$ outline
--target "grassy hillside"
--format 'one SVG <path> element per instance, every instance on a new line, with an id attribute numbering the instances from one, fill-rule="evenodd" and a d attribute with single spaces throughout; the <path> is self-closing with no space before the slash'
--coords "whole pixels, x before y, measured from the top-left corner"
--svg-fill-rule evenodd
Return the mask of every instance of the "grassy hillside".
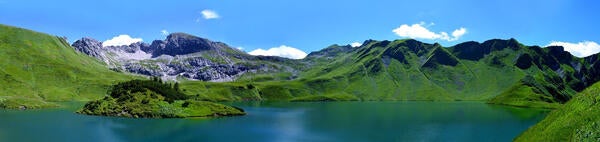
<path id="1" fill-rule="evenodd" d="M 33 108 L 49 107 L 56 106 L 53 101 L 68 101 L 75 100 L 79 101 L 95 99 L 105 95 L 108 86 L 116 82 L 123 81 L 134 77 L 110 71 L 104 64 L 84 54 L 79 53 L 72 49 L 64 39 L 58 37 L 19 28 L 4 25 L 0 25 L 0 89 L 0 107 L 9 108 L 16 108 L 20 107 Z"/>
<path id="2" fill-rule="evenodd" d="M 496 104 L 500 104 L 516 106 L 523 106 L 539 108 L 556 108 L 560 107 L 560 103 L 553 101 L 552 96 L 548 96 L 534 92 L 535 88 L 523 84 L 523 83 L 519 82 L 510 88 L 506 91 L 502 92 L 499 96 L 493 98 L 487 103 Z"/>
<path id="3" fill-rule="evenodd" d="M 527 130 L 514 140 L 517 141 L 591 141 L 600 141 L 600 83 L 597 83 L 586 89 L 577 95 L 562 107 L 550 113 L 547 117 L 537 124 Z"/>
<path id="4" fill-rule="evenodd" d="M 442 101 L 465 100 L 484 100 L 495 96 L 518 81 L 525 73 L 519 71 L 515 68 L 505 68 L 490 66 L 484 62 L 464 61 L 456 58 L 446 48 L 436 45 L 422 43 L 415 40 L 397 40 L 392 42 L 388 41 L 367 41 L 363 47 L 351 49 L 344 46 L 331 46 L 321 51 L 314 53 L 306 59 L 313 64 L 312 68 L 302 73 L 299 79 L 288 81 L 275 81 L 239 80 L 235 82 L 223 83 L 184 82 L 182 86 L 188 94 L 197 94 L 205 98 L 215 100 L 296 100 L 304 98 L 320 98 L 315 96 L 357 96 L 353 99 L 368 100 L 436 100 Z"/>
<path id="5" fill-rule="evenodd" d="M 181 84 L 181 88 L 184 93 L 201 100 L 212 101 L 248 101 L 252 100 L 261 101 L 287 101 L 293 98 L 298 97 L 314 95 L 325 95 L 313 89 L 298 81 L 278 81 L 256 82 L 225 82 L 221 83 L 194 81 L 183 81 Z"/>
<path id="6" fill-rule="evenodd" d="M 570 99 L 578 92 L 599 80 L 594 78 L 599 75 L 593 71 L 593 64 L 594 60 L 589 60 L 575 57 L 564 51 L 562 47 L 552 47 L 542 48 L 533 46 L 522 49 L 524 51 L 518 54 L 517 58 L 513 58 L 515 67 L 527 74 L 510 88 L 506 90 L 500 95 L 490 100 L 489 103 L 507 105 L 533 107 L 556 108 Z"/>
<path id="7" fill-rule="evenodd" d="M 487 100 L 491 103 L 518 106 L 555 108 L 558 104 L 566 102 L 575 94 L 600 79 L 600 62 L 600 54 L 584 58 L 577 58 L 564 51 L 562 47 L 550 47 L 524 46 L 514 39 L 504 40 L 495 39 L 482 42 L 466 42 L 450 47 L 443 47 L 438 44 L 429 44 L 410 39 L 405 40 L 383 41 L 367 40 L 359 47 L 333 45 L 320 51 L 311 53 L 306 59 L 298 60 L 259 56 L 251 56 L 245 57 L 255 59 L 258 66 L 273 64 L 280 64 L 277 70 L 294 70 L 288 68 L 293 66 L 299 70 L 294 72 L 258 72 L 244 74 L 235 82 L 218 83 L 191 81 L 183 81 L 181 85 L 185 93 L 202 99 L 214 101 L 254 100 L 327 100 L 333 98 L 355 100 L 423 100 L 436 101 Z M 0 30 L 0 87 L 4 88 L 0 93 L 0 103 L 2 107 L 15 108 L 21 106 L 32 108 L 53 106 L 52 101 L 88 100 L 98 98 L 104 95 L 109 85 L 130 79 L 135 77 L 110 71 L 103 63 L 75 51 L 61 38 L 18 28 L 1 25 Z"/>
<path id="8" fill-rule="evenodd" d="M 270 81 L 272 77 L 285 78 L 285 74 L 276 75 L 246 76 L 234 82 L 222 83 L 184 82 L 182 86 L 187 89 L 187 93 L 196 94 L 210 100 L 297 100 L 303 98 L 328 98 L 319 96 L 353 96 L 360 100 L 414 100 L 447 101 L 473 100 L 482 101 L 489 100 L 489 103 L 517 106 L 554 108 L 567 101 L 576 93 L 598 80 L 598 72 L 593 67 L 599 58 L 577 58 L 571 55 L 560 47 L 551 47 L 543 48 L 535 46 L 524 46 L 514 39 L 504 40 L 495 39 L 486 41 L 482 43 L 474 42 L 466 42 L 450 47 L 443 47 L 438 44 L 429 44 L 410 39 L 386 41 L 366 40 L 361 47 L 356 47 L 333 45 L 319 51 L 312 53 L 302 61 L 309 63 L 310 67 L 302 72 L 297 78 L 289 81 Z"/>
<path id="9" fill-rule="evenodd" d="M 578 63 L 583 61 L 577 58 L 569 59 L 570 63 L 555 62 L 557 56 L 544 56 L 550 53 L 551 49 L 523 46 L 514 39 L 506 40 L 490 40 L 483 43 L 469 42 L 448 48 L 435 44 L 429 44 L 410 39 L 408 40 L 382 41 L 367 40 L 361 47 L 351 50 L 346 54 L 336 54 L 335 59 L 328 59 L 326 64 L 314 67 L 303 74 L 300 78 L 306 82 L 332 82 L 328 83 L 314 84 L 321 88 L 335 89 L 346 93 L 355 95 L 364 100 L 487 100 L 495 97 L 526 80 L 530 76 L 535 77 L 533 81 L 529 81 L 527 85 L 535 88 L 534 94 L 546 96 L 553 98 L 560 96 L 569 96 L 575 93 L 567 83 L 574 73 L 569 71 L 575 70 L 571 63 Z M 535 64 L 524 67 L 517 66 L 519 57 L 526 53 L 535 55 L 532 60 L 536 58 Z M 551 98 L 550 103 L 561 102 Z M 549 68 L 556 65 L 560 68 Z M 556 72 L 560 72 L 561 77 L 553 78 L 560 75 Z M 569 53 L 565 58 L 572 57 Z"/>

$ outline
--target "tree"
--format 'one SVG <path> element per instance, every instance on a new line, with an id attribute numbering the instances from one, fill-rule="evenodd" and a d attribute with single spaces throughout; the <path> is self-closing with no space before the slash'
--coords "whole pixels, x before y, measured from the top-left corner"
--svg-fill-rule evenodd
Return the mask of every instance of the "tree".
<path id="1" fill-rule="evenodd" d="M 180 92 L 179 84 L 177 81 L 174 85 L 174 89 L 179 92 Z"/>
<path id="2" fill-rule="evenodd" d="M 153 91 L 162 96 L 165 97 L 165 101 L 172 102 L 175 100 L 184 100 L 188 98 L 187 95 L 183 94 L 179 89 L 179 84 L 177 83 L 173 84 L 169 83 L 164 83 L 158 78 L 152 78 L 152 80 L 133 80 L 125 82 L 118 83 L 112 87 L 109 91 L 110 97 L 122 100 L 127 100 L 131 99 L 133 94 L 139 92 Z"/>

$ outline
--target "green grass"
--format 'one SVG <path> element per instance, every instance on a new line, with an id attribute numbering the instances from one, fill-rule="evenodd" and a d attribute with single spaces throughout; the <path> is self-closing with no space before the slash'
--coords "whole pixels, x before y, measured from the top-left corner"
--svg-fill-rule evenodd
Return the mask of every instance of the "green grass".
<path id="1" fill-rule="evenodd" d="M 498 52 L 497 54 L 508 54 L 501 58 L 502 65 L 491 66 L 488 62 L 494 58 L 499 58 L 494 56 L 486 56 L 480 61 L 474 61 L 459 59 L 450 53 L 448 48 L 444 48 L 438 45 L 427 44 L 412 40 L 397 40 L 393 41 L 375 41 L 367 44 L 349 54 L 342 54 L 329 63 L 323 63 L 308 70 L 301 75 L 299 80 L 308 84 L 314 83 L 308 87 L 324 94 L 328 92 L 341 92 L 356 96 L 362 100 L 383 100 L 387 101 L 408 100 L 441 101 L 463 100 L 474 101 L 481 101 L 495 97 L 511 86 L 524 76 L 524 72 L 510 65 L 513 57 L 510 53 L 515 54 L 507 49 Z M 454 64 L 446 61 L 454 61 Z"/>
<path id="2" fill-rule="evenodd" d="M 488 48 L 493 51 L 482 56 L 477 60 L 459 58 L 455 56 L 461 51 L 455 47 L 444 48 L 437 44 L 422 43 L 415 40 L 406 39 L 391 41 L 370 41 L 361 47 L 345 51 L 331 51 L 332 56 L 306 58 L 313 65 L 299 74 L 298 78 L 291 80 L 285 80 L 292 75 L 288 73 L 270 74 L 246 74 L 234 82 L 222 83 L 187 82 L 182 85 L 189 94 L 195 94 L 207 100 L 218 101 L 261 100 L 284 100 L 308 96 L 324 96 L 315 98 L 326 99 L 325 95 L 338 94 L 345 94 L 354 96 L 360 100 L 371 101 L 403 101 L 407 100 L 420 101 L 490 101 L 488 103 L 527 107 L 555 108 L 577 92 L 568 85 L 582 82 L 571 79 L 575 73 L 573 67 L 567 64 L 557 63 L 564 72 L 562 77 L 543 63 L 555 61 L 557 57 L 548 56 L 549 49 L 540 49 L 517 44 L 509 44 L 517 40 L 491 40 Z M 531 57 L 532 63 L 530 68 L 522 69 L 516 66 L 516 59 L 526 52 Z M 580 58 L 572 58 L 572 62 L 582 62 Z M 469 55 L 462 52 L 461 56 Z M 249 85 L 255 86 L 249 89 Z"/>
<path id="3" fill-rule="evenodd" d="M 290 99 L 290 101 L 295 102 L 307 102 L 326 101 L 359 101 L 359 97 L 358 99 L 356 96 L 344 94 L 340 94 L 336 95 L 317 95 L 309 96 L 297 97 Z"/>
<path id="4" fill-rule="evenodd" d="M 550 113 L 547 117 L 537 124 L 527 130 L 515 139 L 515 141 L 538 141 L 542 142 L 551 141 L 600 141 L 600 83 L 597 83 L 589 87 L 577 95 L 562 107 Z"/>
<path id="5" fill-rule="evenodd" d="M 492 104 L 496 104 L 513 106 L 522 107 L 545 108 L 550 108 L 554 109 L 560 107 L 561 105 L 555 102 L 551 96 L 542 95 L 542 94 L 534 92 L 534 88 L 530 86 L 525 85 L 521 83 L 516 84 L 508 90 L 504 92 L 498 96 L 488 101 L 488 103 Z"/>
<path id="6" fill-rule="evenodd" d="M 177 83 L 173 84 L 168 82 L 163 82 L 157 76 L 151 80 L 133 80 L 116 84 L 111 87 L 109 94 L 102 99 L 88 102 L 84 107 L 77 112 L 82 114 L 95 115 L 110 116 L 133 117 L 137 118 L 141 117 L 150 118 L 168 118 L 199 117 L 225 116 L 236 115 L 244 115 L 245 113 L 240 109 L 216 103 L 197 100 L 198 98 L 188 96 L 182 93 Z"/>
<path id="7" fill-rule="evenodd" d="M 293 77 L 292 73 L 286 72 L 282 72 L 278 73 L 245 73 L 238 77 L 235 82 L 256 82 L 275 81 L 288 80 Z"/>
<path id="8" fill-rule="evenodd" d="M 135 97 L 124 100 L 119 99 L 108 96 L 102 99 L 88 102 L 83 108 L 77 111 L 77 113 L 93 115 L 127 117 L 140 118 L 175 118 L 198 117 L 230 116 L 235 115 L 244 115 L 243 110 L 233 107 L 212 102 L 188 100 L 178 100 L 171 103 L 168 103 L 163 96 L 153 91 L 148 90 L 145 92 L 139 92 L 132 94 Z"/>
<path id="9" fill-rule="evenodd" d="M 196 81 L 183 81 L 181 84 L 181 88 L 184 93 L 195 96 L 200 100 L 215 101 L 247 101 L 251 100 L 260 101 L 286 101 L 294 97 L 311 95 L 314 94 L 319 94 L 314 90 L 305 86 L 305 84 L 297 81 L 279 81 L 257 82 L 226 82 L 220 83 Z"/>
<path id="10" fill-rule="evenodd" d="M 5 101 L 0 101 L 0 107 L 7 108 L 17 108 L 22 107 L 35 108 L 55 107 L 59 105 L 51 102 L 62 101 L 84 101 L 99 98 L 105 94 L 108 87 L 112 84 L 119 81 L 130 79 L 135 77 L 111 71 L 102 63 L 93 58 L 81 53 L 76 52 L 67 42 L 58 37 L 19 28 L 4 25 L 0 25 L 0 89 L 0 98 Z"/>
<path id="11" fill-rule="evenodd" d="M 518 106 L 535 107 L 555 107 L 571 98 L 580 88 L 571 88 L 583 82 L 576 77 L 572 63 L 581 63 L 585 67 L 590 66 L 583 59 L 549 54 L 551 49 L 531 47 L 515 44 L 516 40 L 491 40 L 486 42 L 490 52 L 480 56 L 458 47 L 443 47 L 438 44 L 429 44 L 409 39 L 391 41 L 368 41 L 362 47 L 347 49 L 333 46 L 329 48 L 325 57 L 312 57 L 305 60 L 296 60 L 277 58 L 258 60 L 260 58 L 247 55 L 235 50 L 228 50 L 227 53 L 243 55 L 251 60 L 245 62 L 240 59 L 232 59 L 236 64 L 253 65 L 265 65 L 282 72 L 259 72 L 242 75 L 239 80 L 233 82 L 217 83 L 194 81 L 183 81 L 181 87 L 185 93 L 201 100 L 214 101 L 243 101 L 248 100 L 271 101 L 282 101 L 309 96 L 325 96 L 316 98 L 327 99 L 327 95 L 338 94 L 351 95 L 360 100 L 371 101 L 383 100 L 388 101 L 411 100 L 428 101 L 482 101 L 491 100 L 490 103 Z M 28 30 L 2 25 L 0 29 L 0 87 L 5 88 L 0 91 L 1 106 L 8 108 L 17 108 L 23 106 L 30 108 L 52 107 L 54 101 L 84 101 L 91 100 L 102 97 L 110 85 L 135 78 L 141 78 L 111 71 L 102 63 L 90 57 L 75 51 L 63 40 L 57 37 Z M 515 66 L 516 61 L 525 61 L 522 66 L 532 66 L 525 69 Z M 294 68 L 301 71 L 292 73 L 283 71 Z M 559 65 L 560 71 L 555 71 L 549 68 L 556 68 L 555 64 Z M 476 60 L 456 57 L 478 57 Z M 229 60 L 227 56 L 214 61 Z M 521 58 L 525 54 L 530 58 Z M 591 74 L 584 76 L 595 77 Z"/>

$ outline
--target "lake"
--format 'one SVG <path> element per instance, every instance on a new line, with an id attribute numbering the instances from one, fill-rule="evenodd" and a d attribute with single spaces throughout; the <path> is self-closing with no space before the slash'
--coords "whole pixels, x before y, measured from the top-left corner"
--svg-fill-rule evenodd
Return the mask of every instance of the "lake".
<path id="1" fill-rule="evenodd" d="M 82 103 L 73 103 L 67 108 L 22 111 L 16 110 L 0 110 L 0 141 L 44 141 L 79 142 L 108 141 L 112 142 L 129 141 L 219 141 L 249 142 L 256 141 L 262 142 L 327 141 L 451 141 L 510 141 L 520 133 L 539 121 L 547 114 L 548 110 L 530 109 L 491 105 L 480 102 L 297 102 L 243 102 L 229 104 L 243 108 L 249 115 L 237 117 L 181 119 L 139 119 L 91 116 L 81 115 L 73 113 Z"/>

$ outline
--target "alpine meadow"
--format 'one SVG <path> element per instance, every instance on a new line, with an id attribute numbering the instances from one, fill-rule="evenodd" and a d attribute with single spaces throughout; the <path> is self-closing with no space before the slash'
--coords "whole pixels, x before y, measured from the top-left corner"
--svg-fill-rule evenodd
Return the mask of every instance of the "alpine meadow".
<path id="1" fill-rule="evenodd" d="M 568 1 L 480 1 L 462 0 L 450 2 L 432 0 L 418 1 L 401 1 L 379 0 L 375 2 L 357 1 L 283 1 L 262 0 L 249 2 L 197 1 L 184 0 L 175 2 L 139 1 L 122 1 L 85 2 L 62 0 L 54 2 L 0 1 L 0 89 L 0 141 L 282 141 L 504 141 L 543 142 L 566 141 L 600 141 L 600 51 L 597 15 L 600 11 L 592 7 L 596 2 Z"/>

